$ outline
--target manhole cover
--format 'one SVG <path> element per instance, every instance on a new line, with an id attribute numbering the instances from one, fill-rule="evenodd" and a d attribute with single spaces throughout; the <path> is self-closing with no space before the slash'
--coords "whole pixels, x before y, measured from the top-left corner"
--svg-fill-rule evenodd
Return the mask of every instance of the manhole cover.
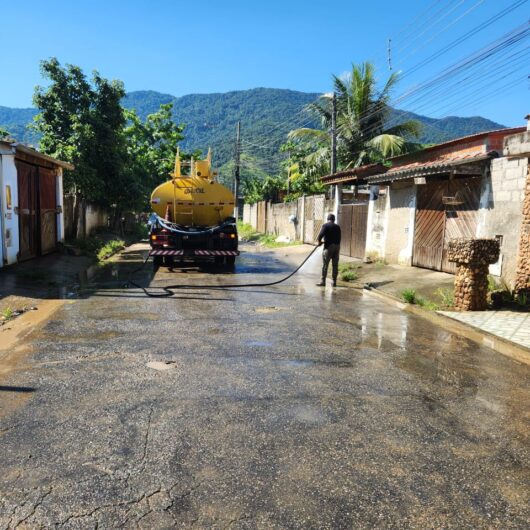
<path id="1" fill-rule="evenodd" d="M 152 362 L 148 362 L 146 366 L 150 368 L 155 370 L 162 371 L 170 370 L 176 368 L 176 362 L 174 361 L 150 361 Z"/>

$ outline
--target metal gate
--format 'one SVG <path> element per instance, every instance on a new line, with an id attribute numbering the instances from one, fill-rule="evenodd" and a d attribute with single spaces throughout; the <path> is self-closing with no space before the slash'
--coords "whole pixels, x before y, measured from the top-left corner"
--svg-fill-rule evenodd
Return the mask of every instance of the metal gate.
<path id="1" fill-rule="evenodd" d="M 16 160 L 18 189 L 19 242 L 19 260 L 25 260 L 37 256 L 39 251 L 38 224 L 37 212 L 38 208 L 38 178 L 37 167 Z"/>
<path id="2" fill-rule="evenodd" d="M 54 170 L 39 167 L 38 171 L 39 179 L 39 213 L 40 235 L 40 250 L 41 254 L 45 254 L 54 251 L 57 245 L 57 212 L 56 189 L 56 176 Z"/>
<path id="3" fill-rule="evenodd" d="M 17 172 L 18 194 L 19 232 L 19 260 L 25 260 L 54 251 L 57 245 L 56 176 L 53 170 L 16 160 Z"/>
<path id="4" fill-rule="evenodd" d="M 339 217 L 338 221 L 341 228 L 341 254 L 361 259 L 365 257 L 367 230 L 368 202 L 341 205 L 339 208 Z"/>
<path id="5" fill-rule="evenodd" d="M 433 182 L 418 187 L 414 243 L 412 265 L 452 273 L 456 272 L 456 265 L 447 260 L 447 249 L 449 241 L 453 238 L 468 238 L 475 237 L 480 197 L 481 177 L 476 177 Z M 444 205 L 443 197 L 458 198 L 458 204 Z"/>
<path id="6" fill-rule="evenodd" d="M 316 196 L 305 197 L 304 216 L 304 227 L 303 242 L 313 244 L 317 238 L 320 231 L 325 221 L 325 195 L 314 195 Z"/>

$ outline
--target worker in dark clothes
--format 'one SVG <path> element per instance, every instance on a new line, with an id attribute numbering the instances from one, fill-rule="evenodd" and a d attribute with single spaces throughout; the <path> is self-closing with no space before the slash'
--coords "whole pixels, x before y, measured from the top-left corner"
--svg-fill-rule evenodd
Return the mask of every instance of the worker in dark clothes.
<path id="1" fill-rule="evenodd" d="M 332 268 L 333 286 L 336 286 L 337 279 L 341 237 L 341 230 L 339 225 L 335 223 L 335 217 L 332 213 L 327 216 L 327 222 L 323 225 L 317 239 L 318 245 L 324 243 L 323 258 L 322 277 L 321 282 L 316 285 L 321 286 L 325 286 L 330 260 L 332 263 Z"/>

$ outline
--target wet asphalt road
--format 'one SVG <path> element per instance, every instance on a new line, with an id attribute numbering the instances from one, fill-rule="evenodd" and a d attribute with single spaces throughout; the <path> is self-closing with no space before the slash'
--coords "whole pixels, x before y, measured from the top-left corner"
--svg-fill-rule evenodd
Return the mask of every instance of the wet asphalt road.
<path id="1" fill-rule="evenodd" d="M 25 365 L 0 382 L 0 397 L 16 395 L 13 388 L 25 389 L 16 408 L 0 418 L 0 528 L 413 528 L 529 528 L 529 368 L 350 288 L 317 289 L 318 256 L 302 273 L 280 287 L 222 291 L 181 291 L 168 299 L 147 299 L 138 289 L 106 288 L 64 305 L 28 342 Z M 289 271 L 303 250 L 297 250 L 289 261 L 275 260 L 272 253 L 247 252 L 233 275 L 218 270 L 173 272 L 160 268 L 151 284 L 272 280 Z M 150 281 L 150 271 L 142 272 L 143 283 Z M 115 279 L 119 271 L 113 266 L 108 276 Z M 133 252 L 129 255 L 131 267 L 139 256 Z"/>

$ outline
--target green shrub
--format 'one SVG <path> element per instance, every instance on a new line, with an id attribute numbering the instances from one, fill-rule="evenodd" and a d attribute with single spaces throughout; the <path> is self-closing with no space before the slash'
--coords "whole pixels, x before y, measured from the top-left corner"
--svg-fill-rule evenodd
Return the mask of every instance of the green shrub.
<path id="1" fill-rule="evenodd" d="M 416 304 L 417 302 L 417 298 L 415 289 L 409 288 L 408 289 L 404 289 L 400 294 L 402 299 L 406 302 L 410 304 Z"/>

